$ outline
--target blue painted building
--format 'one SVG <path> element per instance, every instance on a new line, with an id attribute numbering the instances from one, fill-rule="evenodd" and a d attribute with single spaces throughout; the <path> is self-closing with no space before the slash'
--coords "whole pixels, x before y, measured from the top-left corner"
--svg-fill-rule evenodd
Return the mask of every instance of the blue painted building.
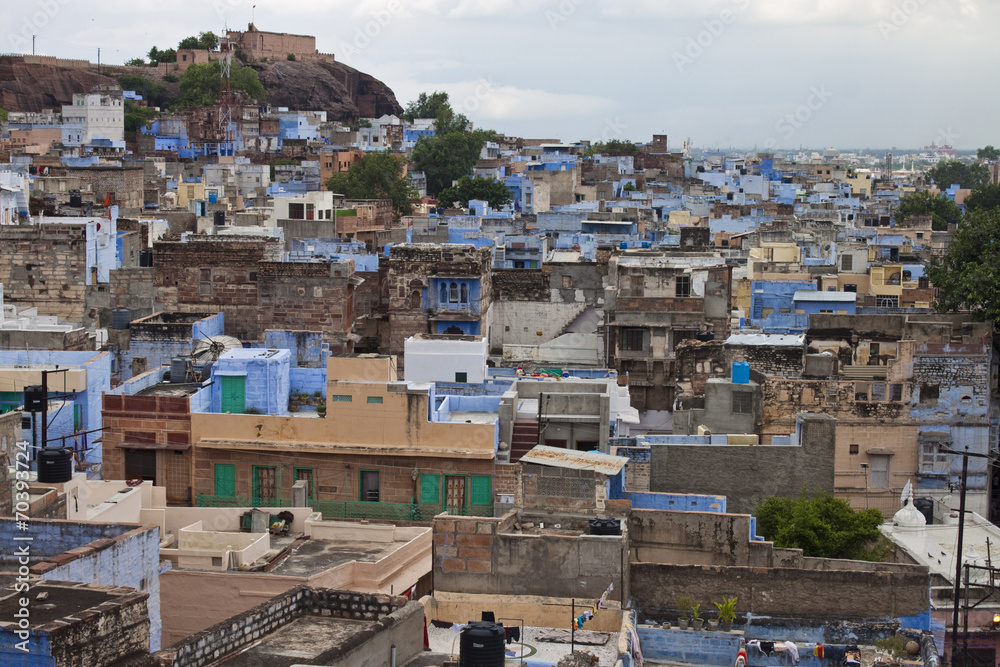
<path id="1" fill-rule="evenodd" d="M 211 412 L 238 414 L 252 413 L 283 416 L 288 415 L 288 398 L 291 388 L 291 352 L 287 349 L 240 349 L 224 352 L 212 368 L 212 384 L 210 388 Z"/>
<path id="2" fill-rule="evenodd" d="M 795 292 L 792 298 L 794 313 L 807 315 L 823 313 L 850 314 L 856 314 L 856 304 L 857 294 L 849 292 L 802 290 Z"/>

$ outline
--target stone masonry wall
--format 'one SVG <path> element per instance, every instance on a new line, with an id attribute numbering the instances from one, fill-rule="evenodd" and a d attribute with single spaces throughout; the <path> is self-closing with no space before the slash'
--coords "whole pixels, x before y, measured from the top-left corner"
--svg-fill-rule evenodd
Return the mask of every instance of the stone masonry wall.
<path id="1" fill-rule="evenodd" d="M 71 224 L 47 224 L 28 226 L 3 226 L 0 230 L 0 254 L 5 258 L 0 264 L 0 281 L 3 285 L 5 302 L 37 306 L 40 315 L 55 316 L 79 323 L 84 317 L 87 273 L 86 226 Z"/>
<path id="2" fill-rule="evenodd" d="M 298 263 L 262 262 L 257 271 L 260 325 L 265 328 L 305 330 L 322 332 L 326 343 L 330 344 L 332 353 L 346 353 L 352 350 L 346 339 L 353 327 L 352 295 L 355 289 L 349 281 L 354 273 L 353 259 L 341 262 L 321 263 Z"/>

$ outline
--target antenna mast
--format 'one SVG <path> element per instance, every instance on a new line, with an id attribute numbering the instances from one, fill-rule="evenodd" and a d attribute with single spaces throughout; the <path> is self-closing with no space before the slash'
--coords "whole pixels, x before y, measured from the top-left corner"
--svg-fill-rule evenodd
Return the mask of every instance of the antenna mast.
<path id="1" fill-rule="evenodd" d="M 230 77 L 232 54 L 227 30 L 220 39 L 221 88 L 220 93 L 218 116 L 218 133 L 221 141 L 220 156 L 225 149 L 226 154 L 235 154 L 232 126 L 232 98 Z"/>

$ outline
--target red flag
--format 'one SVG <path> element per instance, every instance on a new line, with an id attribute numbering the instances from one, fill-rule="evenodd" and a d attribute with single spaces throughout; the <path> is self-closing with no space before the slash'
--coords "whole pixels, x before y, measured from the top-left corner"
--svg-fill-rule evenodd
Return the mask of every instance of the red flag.
<path id="1" fill-rule="evenodd" d="M 108 207 L 111 206 L 111 193 L 109 192 L 108 191 L 104 200 L 104 207 Z"/>

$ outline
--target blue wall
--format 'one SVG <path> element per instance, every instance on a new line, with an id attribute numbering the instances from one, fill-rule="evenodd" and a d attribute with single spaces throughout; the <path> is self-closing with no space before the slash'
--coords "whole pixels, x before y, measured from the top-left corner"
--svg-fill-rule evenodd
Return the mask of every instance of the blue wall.
<path id="1" fill-rule="evenodd" d="M 727 500 L 725 496 L 712 496 L 642 492 L 627 492 L 624 497 L 631 501 L 634 509 L 647 509 L 685 511 L 694 511 L 720 513 L 727 513 Z"/>
<path id="2" fill-rule="evenodd" d="M 218 359 L 212 370 L 212 378 L 215 382 L 209 388 L 212 394 L 211 412 L 221 412 L 221 376 L 242 376 L 246 378 L 245 383 L 246 409 L 255 408 L 263 414 L 284 416 L 288 415 L 288 399 L 291 388 L 290 379 L 290 365 L 291 353 L 287 350 L 277 350 L 272 356 L 268 350 L 231 350 Z"/>

